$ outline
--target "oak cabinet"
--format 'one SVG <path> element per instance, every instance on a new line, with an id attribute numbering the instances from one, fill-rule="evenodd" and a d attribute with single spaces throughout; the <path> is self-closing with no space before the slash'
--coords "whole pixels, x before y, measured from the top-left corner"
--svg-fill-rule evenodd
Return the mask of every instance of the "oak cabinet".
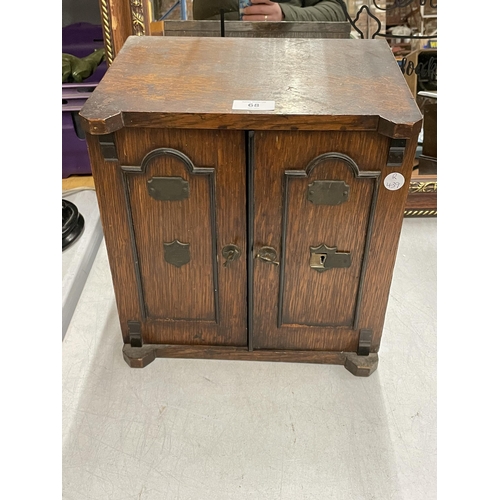
<path id="1" fill-rule="evenodd" d="M 313 40 L 131 37 L 81 112 L 85 128 L 123 336 L 125 360 L 133 367 L 143 367 L 157 357 L 183 357 L 299 361 L 343 364 L 356 375 L 368 375 L 375 369 L 421 117 L 385 40 Z M 233 110 L 235 99 L 274 109 Z M 406 139 L 404 151 L 390 148 L 394 140 Z"/>

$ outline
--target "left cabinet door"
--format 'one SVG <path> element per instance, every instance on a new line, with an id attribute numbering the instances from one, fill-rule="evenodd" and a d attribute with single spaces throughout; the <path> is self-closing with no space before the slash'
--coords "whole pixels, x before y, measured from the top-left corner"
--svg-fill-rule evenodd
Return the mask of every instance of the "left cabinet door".
<path id="1" fill-rule="evenodd" d="M 247 346 L 246 267 L 246 213 L 244 132 L 226 131 L 125 128 L 109 136 L 87 136 L 89 150 L 124 341 L 129 342 L 130 322 L 139 326 L 143 344 L 161 344 Z"/>

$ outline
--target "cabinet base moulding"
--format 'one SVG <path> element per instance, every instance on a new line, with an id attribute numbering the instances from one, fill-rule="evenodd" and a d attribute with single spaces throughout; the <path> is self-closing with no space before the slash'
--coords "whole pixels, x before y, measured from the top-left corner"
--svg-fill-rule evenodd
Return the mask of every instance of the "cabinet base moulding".
<path id="1" fill-rule="evenodd" d="M 143 368 L 158 358 L 179 358 L 258 361 L 307 363 L 344 365 L 347 370 L 357 376 L 369 376 L 375 371 L 378 365 L 378 353 L 371 353 L 367 356 L 360 356 L 355 353 L 347 352 L 304 351 L 266 350 L 256 350 L 250 351 L 246 348 L 242 347 L 182 346 L 176 345 L 146 344 L 141 347 L 133 347 L 126 343 L 123 347 L 123 356 L 128 365 L 133 368 Z"/>

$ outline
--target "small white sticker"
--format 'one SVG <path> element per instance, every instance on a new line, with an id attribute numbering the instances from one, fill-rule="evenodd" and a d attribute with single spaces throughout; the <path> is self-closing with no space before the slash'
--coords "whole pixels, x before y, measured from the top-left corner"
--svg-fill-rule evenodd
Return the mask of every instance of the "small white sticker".
<path id="1" fill-rule="evenodd" d="M 398 190 L 404 185 L 405 181 L 405 179 L 403 175 L 399 173 L 395 172 L 386 176 L 384 180 L 384 186 L 389 190 L 393 191 Z"/>
<path id="2" fill-rule="evenodd" d="M 244 100 L 233 100 L 233 104 L 232 109 L 235 110 L 260 111 L 271 111 L 275 110 L 275 101 L 266 101 Z"/>

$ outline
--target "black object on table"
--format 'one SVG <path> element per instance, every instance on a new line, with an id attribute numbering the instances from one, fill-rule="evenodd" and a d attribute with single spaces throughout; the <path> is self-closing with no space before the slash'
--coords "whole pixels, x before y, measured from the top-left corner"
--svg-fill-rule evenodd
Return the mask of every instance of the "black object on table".
<path id="1" fill-rule="evenodd" d="M 66 249 L 80 237 L 84 229 L 84 219 L 74 204 L 64 199 L 62 201 L 62 250 Z"/>

